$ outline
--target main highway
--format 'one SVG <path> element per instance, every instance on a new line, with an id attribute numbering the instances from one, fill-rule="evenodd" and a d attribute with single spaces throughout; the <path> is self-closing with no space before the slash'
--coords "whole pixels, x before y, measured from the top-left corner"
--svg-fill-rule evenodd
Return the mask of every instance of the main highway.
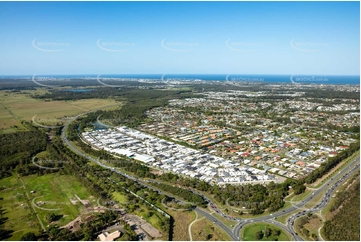
<path id="1" fill-rule="evenodd" d="M 292 235 L 294 240 L 300 241 L 304 239 L 298 236 L 293 227 L 294 221 L 299 217 L 305 215 L 310 212 L 315 212 L 319 211 L 326 206 L 330 199 L 331 194 L 342 184 L 342 181 L 354 174 L 359 168 L 360 161 L 359 156 L 347 165 L 327 183 L 325 183 L 308 196 L 298 203 L 282 210 L 269 215 L 260 216 L 255 218 L 245 219 L 239 219 L 233 218 L 221 212 L 219 213 L 226 219 L 230 219 L 238 221 L 232 230 L 217 218 L 201 208 L 194 208 L 194 210 L 212 222 L 216 224 L 221 228 L 235 241 L 240 241 L 240 229 L 246 225 L 257 222 L 264 222 L 276 225 L 287 231 Z M 100 160 L 89 156 L 76 148 L 72 144 L 66 137 L 66 132 L 68 125 L 79 117 L 94 111 L 90 111 L 79 115 L 72 119 L 67 121 L 63 127 L 61 136 L 63 141 L 73 152 L 90 160 L 105 168 L 134 181 L 159 193 L 165 193 L 162 191 L 153 187 L 137 178 L 122 172 L 112 167 L 107 166 L 99 161 Z M 304 208 L 304 205 L 310 202 L 316 196 L 321 193 L 325 193 L 320 203 L 317 204 L 313 207 L 308 209 Z M 274 219 L 285 215 L 295 213 L 288 218 L 286 225 L 282 224 Z M 207 202 L 211 203 L 211 200 L 204 195 L 194 190 L 190 189 L 189 190 L 202 196 Z M 294 213 L 301 208 L 302 212 Z M 219 212 L 218 210 L 211 206 L 211 208 Z"/>
<path id="2" fill-rule="evenodd" d="M 293 236 L 295 240 L 302 240 L 301 236 L 298 236 L 293 227 L 294 222 L 297 218 L 307 214 L 310 212 L 313 213 L 321 210 L 327 205 L 330 200 L 331 195 L 342 183 L 345 179 L 349 177 L 353 174 L 359 169 L 360 161 L 359 156 L 351 162 L 346 166 L 341 171 L 331 178 L 332 179 L 321 186 L 317 189 L 315 189 L 313 193 L 298 203 L 281 211 L 273 213 L 273 214 L 250 219 L 242 220 L 234 227 L 233 232 L 234 236 L 239 236 L 241 228 L 246 225 L 250 223 L 257 222 L 264 222 L 273 223 L 278 225 L 287 231 Z M 325 193 L 321 201 L 313 207 L 308 209 L 303 206 L 310 203 L 313 198 L 321 193 Z M 279 222 L 275 221 L 275 218 L 286 215 L 291 213 L 295 213 L 288 218 L 286 226 L 285 225 L 281 226 Z M 296 213 L 295 212 L 301 209 L 302 211 Z"/>

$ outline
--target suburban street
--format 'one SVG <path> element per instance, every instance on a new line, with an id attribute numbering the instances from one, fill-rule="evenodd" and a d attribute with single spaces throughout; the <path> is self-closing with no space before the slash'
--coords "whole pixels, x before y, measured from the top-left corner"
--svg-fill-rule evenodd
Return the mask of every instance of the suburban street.
<path id="1" fill-rule="evenodd" d="M 137 178 L 122 172 L 112 167 L 107 166 L 103 164 L 97 159 L 93 158 L 82 152 L 72 145 L 70 141 L 66 138 L 66 130 L 69 124 L 77 118 L 88 113 L 89 112 L 82 114 L 81 114 L 77 116 L 73 119 L 68 121 L 64 126 L 63 130 L 62 131 L 62 139 L 68 146 L 71 150 L 79 155 L 84 157 L 91 161 L 95 162 L 103 168 L 111 170 L 116 173 L 134 181 L 161 194 L 165 194 L 164 192 L 156 188 L 150 186 Z M 203 215 L 209 220 L 212 222 L 214 222 L 226 232 L 233 240 L 237 241 L 238 237 L 234 235 L 230 229 L 218 219 L 217 218 L 202 210 L 198 208 L 193 209 L 199 213 Z"/>
<path id="2" fill-rule="evenodd" d="M 337 187 L 341 185 L 344 180 L 356 172 L 359 168 L 359 156 L 351 162 L 335 175 L 327 182 L 318 188 L 314 190 L 314 192 L 296 204 L 281 211 L 272 214 L 250 219 L 233 219 L 239 221 L 232 230 L 218 219 L 202 209 L 198 208 L 194 208 L 195 211 L 207 218 L 211 222 L 216 224 L 221 228 L 235 241 L 240 241 L 240 231 L 245 225 L 257 222 L 264 222 L 276 225 L 288 232 L 292 235 L 294 240 L 300 241 L 304 239 L 297 235 L 293 227 L 294 221 L 299 217 L 305 215 L 310 212 L 315 212 L 319 211 L 327 205 L 330 200 L 331 194 L 336 191 Z M 72 145 L 66 137 L 65 133 L 69 124 L 77 118 L 88 113 L 88 112 L 76 116 L 75 118 L 66 122 L 62 131 L 62 139 L 72 151 L 96 163 L 106 169 L 111 170 L 119 174 L 161 194 L 167 194 L 143 182 L 137 178 L 122 172 L 117 169 L 105 165 L 97 159 L 93 158 L 82 152 Z M 317 204 L 313 207 L 308 209 L 303 206 L 310 202 L 314 197 L 323 192 L 326 192 L 320 203 Z M 288 218 L 286 226 L 274 219 L 278 217 L 295 212 L 301 208 L 302 211 L 292 215 Z M 209 203 L 211 200 L 202 194 L 190 189 L 189 190 L 203 197 Z M 228 215 L 221 213 L 222 216 L 227 219 L 231 219 Z"/>

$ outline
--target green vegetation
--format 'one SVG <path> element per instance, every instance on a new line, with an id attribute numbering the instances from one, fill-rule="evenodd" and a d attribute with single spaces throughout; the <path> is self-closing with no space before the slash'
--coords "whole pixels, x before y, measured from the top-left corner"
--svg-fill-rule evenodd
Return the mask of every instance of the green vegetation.
<path id="1" fill-rule="evenodd" d="M 22 123 L 25 122 L 31 122 L 32 118 L 36 115 L 34 119 L 37 123 L 45 125 L 62 125 L 66 117 L 70 117 L 91 110 L 107 106 L 116 105 L 122 106 L 122 103 L 106 97 L 103 99 L 81 99 L 83 100 L 76 99 L 64 101 L 61 100 L 57 101 L 50 101 L 47 99 L 38 99 L 32 98 L 43 95 L 47 93 L 45 88 L 40 88 L 36 90 L 22 91 L 0 91 L 0 134 L 12 133 L 22 131 L 27 131 L 27 126 Z M 76 93 L 77 97 L 80 93 Z"/>
<path id="2" fill-rule="evenodd" d="M 172 240 L 176 241 L 180 241 L 189 240 L 188 231 L 189 224 L 196 218 L 195 213 L 192 211 L 177 211 L 169 209 L 166 211 L 174 218 L 175 218 L 173 227 L 172 236 Z"/>
<path id="3" fill-rule="evenodd" d="M 308 240 L 317 240 L 318 238 L 318 228 L 322 225 L 322 221 L 319 217 L 314 214 L 309 213 L 307 216 L 303 216 L 299 218 L 295 221 L 295 225 L 294 225 L 296 230 L 299 234 Z"/>
<path id="4" fill-rule="evenodd" d="M 61 175 L 58 173 L 50 174 L 40 176 L 34 175 L 23 177 L 24 183 L 27 191 L 36 191 L 30 195 L 30 200 L 37 206 L 36 210 L 45 225 L 55 220 L 61 226 L 66 224 L 76 218 L 86 208 L 77 200 L 76 195 L 81 199 L 88 200 L 91 204 L 95 205 L 95 202 L 89 198 L 91 194 L 89 192 L 85 187 L 81 185 L 75 177 L 70 175 Z M 71 203 L 72 199 L 76 204 Z"/>
<path id="5" fill-rule="evenodd" d="M 355 143 L 352 143 L 349 148 L 345 151 L 340 152 L 337 156 L 334 157 L 330 157 L 327 162 L 322 163 L 321 166 L 306 176 L 305 180 L 304 181 L 308 184 L 310 184 L 314 182 L 328 172 L 339 163 L 346 159 L 348 157 L 352 156 L 353 153 L 359 150 L 360 146 L 359 142 Z"/>
<path id="6" fill-rule="evenodd" d="M 10 176 L 13 170 L 19 165 L 19 167 L 26 166 L 26 164 L 30 163 L 33 156 L 46 148 L 46 143 L 47 138 L 45 133 L 39 130 L 24 122 L 23 124 L 30 130 L 25 132 L 12 133 L 0 135 L 0 162 L 1 166 L 0 175 L 2 177 Z"/>
<path id="7" fill-rule="evenodd" d="M 121 109 L 110 111 L 103 110 L 98 112 L 97 116 L 102 115 L 102 119 L 111 120 L 113 125 L 125 125 L 129 127 L 136 127 L 147 118 L 145 112 L 152 108 L 166 105 L 170 99 L 191 97 L 195 95 L 189 90 L 163 90 L 143 89 L 143 90 L 125 87 L 121 89 L 105 87 L 101 87 L 99 88 L 95 88 L 90 92 L 82 92 L 78 93 L 70 92 L 66 92 L 63 90 L 59 90 L 55 89 L 48 93 L 33 95 L 34 98 L 45 100 L 51 99 L 52 100 L 70 100 L 93 99 L 112 99 L 118 101 L 125 102 Z M 89 117 L 88 121 L 94 122 L 93 117 Z M 86 121 L 87 126 L 91 124 Z"/>
<path id="8" fill-rule="evenodd" d="M 22 150 L 30 147 L 27 160 L 10 164 L 10 168 L 22 175 L 19 180 L 9 172 L 8 177 L 0 180 L 0 185 L 4 198 L 1 204 L 6 213 L 1 226 L 1 238 L 10 238 L 18 240 L 27 233 L 33 233 L 40 237 L 40 225 L 45 226 L 49 223 L 63 225 L 71 221 L 83 211 L 84 207 L 79 201 L 75 206 L 70 201 L 77 201 L 75 195 L 84 200 L 89 200 L 90 205 L 95 205 L 95 199 L 90 198 L 90 195 L 109 199 L 118 187 L 106 180 L 113 173 L 98 166 L 89 166 L 87 160 L 73 153 L 65 147 L 57 136 L 59 132 L 55 129 L 52 133 L 53 137 L 51 142 L 47 142 L 47 136 L 41 131 L 30 126 L 35 131 L 26 133 L 7 134 L 2 136 L 5 149 L 8 145 L 9 149 L 0 151 L 18 156 Z M 73 239 L 77 240 L 89 238 L 90 234 L 94 235 L 94 231 L 102 228 L 98 225 L 87 230 L 93 229 L 93 232 L 85 232 L 81 234 L 72 234 L 66 229 L 60 230 L 56 227 L 52 226 L 48 228 L 45 237 L 64 240 Z M 169 228 L 165 218 L 148 205 L 148 210 L 154 214 L 148 220 L 155 223 L 166 235 Z M 34 162 L 41 162 L 37 159 L 46 159 L 54 161 L 63 161 L 55 170 L 43 169 L 33 164 L 31 157 L 36 157 Z M 38 139 L 26 146 L 27 134 Z M 125 186 L 136 192 L 141 189 L 132 182 L 133 186 L 129 184 Z M 3 164 L 8 165 L 10 155 L 2 160 Z M 38 221 L 32 210 L 33 205 L 41 221 Z M 130 211 L 134 208 L 134 204 L 127 204 L 126 209 Z M 160 197 L 155 193 L 152 198 L 156 200 Z M 15 147 L 11 147 L 7 143 L 19 144 Z M 24 180 L 25 191 L 21 184 L 20 180 Z M 133 197 L 128 200 L 140 203 Z M 51 164 L 38 163 L 39 165 L 50 166 Z M 128 240 L 132 240 L 132 236 L 124 236 Z M 147 191 L 147 200 L 151 193 Z M 118 176 L 125 183 L 125 178 Z M 39 148 L 42 141 L 45 145 Z M 124 193 L 119 193 L 117 198 Z M 162 218 L 157 220 L 156 216 Z M 29 200 L 25 192 L 29 195 Z"/>
<path id="9" fill-rule="evenodd" d="M 154 179 L 168 183 L 148 183 L 189 202 L 204 205 L 202 197 L 191 192 L 186 187 L 206 192 L 219 204 L 225 205 L 226 201 L 233 207 L 240 208 L 245 207 L 253 215 L 276 211 L 284 206 L 283 199 L 287 196 L 291 185 L 295 195 L 304 193 L 306 187 L 304 183 L 311 183 L 318 179 L 359 148 L 358 144 L 352 144 L 348 150 L 329 160 L 303 179 L 297 180 L 288 179 L 280 184 L 232 186 L 228 185 L 222 187 L 168 173 L 157 175 L 147 166 L 126 157 L 115 158 L 103 151 L 96 151 L 78 140 L 78 132 L 93 127 L 98 116 L 114 125 L 123 125 L 134 127 L 150 121 L 145 113 L 152 108 L 166 105 L 170 99 L 178 99 L 198 96 L 192 90 L 219 90 L 239 89 L 251 91 L 266 90 L 265 85 L 250 87 L 229 87 L 221 85 L 210 85 L 196 84 L 187 89 L 170 89 L 154 90 L 151 84 L 139 84 L 149 89 L 95 87 L 92 92 L 67 92 L 68 88 L 53 89 L 47 92 L 42 88 L 35 90 L 29 84 L 27 92 L 21 92 L 14 86 L 17 91 L 0 91 L 0 119 L 1 127 L 0 144 L 1 208 L 0 238 L 19 240 L 41 239 L 62 240 L 93 240 L 95 233 L 116 221 L 116 215 L 109 212 L 95 216 L 90 222 L 83 224 L 80 231 L 72 233 L 66 229 L 59 229 L 55 225 L 64 225 L 83 212 L 85 206 L 80 203 L 70 204 L 70 200 L 76 201 L 75 195 L 84 200 L 89 200 L 91 206 L 97 201 L 91 195 L 104 201 L 115 200 L 127 211 L 141 216 L 165 234 L 170 231 L 171 237 L 173 217 L 169 220 L 151 206 L 129 192 L 130 190 L 160 208 L 162 199 L 168 201 L 173 199 L 162 195 L 90 162 L 86 159 L 75 154 L 65 147 L 60 138 L 61 129 L 46 129 L 34 127 L 27 122 L 37 113 L 37 123 L 48 125 L 62 125 L 68 116 L 72 116 L 93 109 L 109 105 L 119 104 L 118 109 L 109 111 L 101 110 L 92 113 L 71 124 L 68 131 L 69 138 L 86 153 L 94 157 L 102 157 L 102 162 L 115 161 L 112 165 L 137 177 Z M 285 240 L 277 228 L 269 226 L 258 230 L 251 236 L 264 240 Z M 224 239 L 209 222 L 196 222 L 205 226 L 204 234 L 199 234 L 200 238 L 207 240 L 219 240 Z M 189 223 L 190 214 L 185 212 L 184 220 L 177 217 L 175 221 L 176 229 L 182 227 L 177 234 L 179 240 L 184 239 L 184 232 Z M 333 209 L 343 211 L 343 199 L 354 203 L 353 195 L 345 192 L 335 203 Z M 197 107 L 186 107 L 185 112 L 202 112 L 206 115 L 225 114 L 220 110 L 203 110 Z M 347 219 L 337 214 L 324 229 L 340 230 L 338 223 Z M 279 95 L 261 97 L 254 102 L 269 101 L 273 103 L 286 98 Z M 134 240 L 135 236 L 133 231 L 125 225 L 126 232 L 119 240 Z M 346 93 L 328 92 L 320 91 L 322 95 L 330 97 L 344 97 Z M 357 127 L 337 128 L 332 126 L 328 128 L 359 133 Z M 290 122 L 289 117 L 281 117 L 274 115 L 270 119 L 282 122 Z M 302 232 L 308 237 L 316 238 L 310 229 L 302 228 Z M 41 235 L 41 225 L 49 225 L 47 231 Z M 259 116 L 267 118 L 268 112 L 261 111 Z M 225 121 L 217 121 L 218 126 L 225 126 Z M 119 186 L 108 179 L 110 177 L 119 182 Z M 43 169 L 35 164 L 46 166 L 53 169 Z M 332 238 L 339 238 L 339 232 L 335 232 Z M 123 82 L 126 86 L 135 84 Z M 258 125 L 257 120 L 251 125 Z M 357 98 L 352 94 L 350 98 Z M 296 98 L 286 97 L 291 100 Z"/>
<path id="10" fill-rule="evenodd" d="M 100 231 L 108 226 L 112 224 L 117 217 L 116 213 L 112 211 L 108 211 L 94 215 L 94 218 L 86 223 L 81 225 L 81 229 L 73 233 L 67 229 L 64 228 L 62 229 L 56 226 L 50 226 L 48 230 L 48 239 L 51 240 L 71 241 L 78 240 L 87 240 L 85 241 L 93 240 L 97 239 L 96 232 Z M 136 237 L 133 231 L 125 226 L 127 233 L 133 232 L 128 240 L 135 240 Z"/>
<path id="11" fill-rule="evenodd" d="M 291 239 L 290 235 L 286 232 L 278 227 L 274 225 L 266 223 L 254 223 L 250 225 L 246 225 L 241 231 L 241 239 L 247 241 L 290 241 Z"/>
<path id="12" fill-rule="evenodd" d="M 1 195 L 0 200 L 1 207 L 0 208 L 0 230 L 1 240 L 9 239 L 12 240 L 20 240 L 22 236 L 28 232 L 31 232 L 37 234 L 41 228 L 35 215 L 31 207 L 31 203 L 28 201 L 23 189 L 21 181 L 15 176 L 8 176 L 8 177 L 1 179 L 0 182 Z"/>
<path id="13" fill-rule="evenodd" d="M 195 194 L 188 190 L 175 186 L 169 185 L 162 183 L 154 183 L 151 185 L 159 188 L 162 190 L 170 193 L 180 197 L 185 200 L 199 205 L 205 204 L 205 202 L 202 197 L 196 194 Z"/>
<path id="14" fill-rule="evenodd" d="M 228 202 L 231 206 L 236 207 L 244 207 L 248 209 L 251 209 L 250 213 L 254 215 L 263 213 L 266 208 L 270 212 L 275 211 L 283 207 L 284 203 L 283 198 L 287 195 L 288 191 L 288 186 L 284 184 L 277 184 L 272 182 L 265 186 L 259 184 L 253 185 L 249 184 L 241 186 L 227 185 L 225 187 L 221 188 L 217 186 L 212 186 L 213 189 L 210 192 L 214 194 L 214 199 L 224 205 L 226 201 L 229 198 Z"/>
<path id="15" fill-rule="evenodd" d="M 19 239 L 22 241 L 36 241 L 37 239 L 37 238 L 35 234 L 31 232 L 29 232 L 25 234 Z"/>
<path id="16" fill-rule="evenodd" d="M 335 201 L 331 207 L 331 211 L 335 211 L 336 215 L 330 220 L 326 221 L 322 230 L 324 238 L 326 238 L 329 240 L 352 241 L 359 241 L 360 239 L 360 181 L 358 176 L 354 183 L 350 187 L 349 189 L 344 191 L 337 194 Z"/>
<path id="17" fill-rule="evenodd" d="M 229 241 L 233 240 L 228 236 L 230 235 L 227 234 L 216 225 L 204 218 L 197 220 L 194 224 L 193 224 L 191 229 L 193 242 L 194 241 Z"/>

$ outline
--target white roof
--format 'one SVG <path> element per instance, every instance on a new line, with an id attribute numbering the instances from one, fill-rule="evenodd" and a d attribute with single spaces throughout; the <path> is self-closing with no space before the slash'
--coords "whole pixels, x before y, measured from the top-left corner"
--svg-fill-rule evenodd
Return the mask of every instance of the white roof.
<path id="1" fill-rule="evenodd" d="M 114 150 L 110 151 L 118 154 L 127 156 L 131 156 L 135 154 L 135 152 L 125 149 L 122 149 L 118 148 L 116 149 L 112 149 Z"/>
<path id="2" fill-rule="evenodd" d="M 133 158 L 137 160 L 141 161 L 145 163 L 148 163 L 155 160 L 153 156 L 151 156 L 144 154 L 138 154 L 136 153 Z"/>

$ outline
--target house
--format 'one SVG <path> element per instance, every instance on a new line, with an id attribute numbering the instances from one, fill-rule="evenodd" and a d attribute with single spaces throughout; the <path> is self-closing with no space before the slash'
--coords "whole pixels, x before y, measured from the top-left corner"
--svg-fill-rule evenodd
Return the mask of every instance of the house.
<path id="1" fill-rule="evenodd" d="M 331 151 L 330 153 L 329 151 L 329 157 L 333 157 L 337 155 L 339 153 L 335 151 Z"/>
<path id="2" fill-rule="evenodd" d="M 105 232 L 104 232 L 99 235 L 98 234 L 98 238 L 101 240 L 99 241 L 112 241 L 118 238 L 119 236 L 120 238 L 121 232 L 118 230 L 115 231 L 111 233 Z"/>

